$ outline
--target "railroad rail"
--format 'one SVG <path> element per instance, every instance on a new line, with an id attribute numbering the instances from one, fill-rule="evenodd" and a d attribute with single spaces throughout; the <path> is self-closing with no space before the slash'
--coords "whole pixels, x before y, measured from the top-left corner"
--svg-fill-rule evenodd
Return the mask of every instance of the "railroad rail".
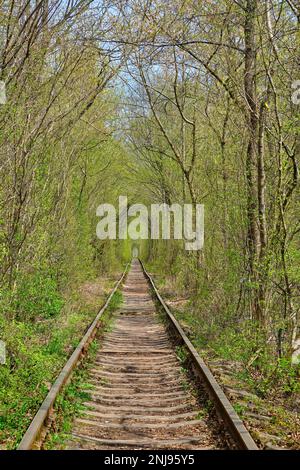
<path id="1" fill-rule="evenodd" d="M 109 305 L 112 298 L 124 279 L 128 268 L 127 264 L 123 273 L 111 292 L 102 308 L 101 308 L 80 342 L 70 357 L 54 383 L 23 437 L 18 447 L 18 450 L 28 450 L 39 447 L 45 436 L 51 420 L 54 405 L 57 397 L 71 377 L 73 370 L 80 362 L 87 351 L 90 344 L 96 335 L 101 322 L 101 318 Z"/>
<path id="2" fill-rule="evenodd" d="M 122 307 L 115 312 L 111 331 L 106 333 L 93 365 L 89 372 L 89 400 L 85 402 L 85 410 L 80 417 L 74 419 L 73 427 L 66 445 L 67 449 L 200 449 L 217 449 L 234 448 L 252 450 L 259 449 L 210 371 L 195 349 L 160 295 L 152 279 L 141 262 L 137 260 L 133 260 L 125 281 L 125 271 L 110 296 L 79 345 L 74 352 L 56 381 L 20 443 L 19 449 L 27 450 L 38 447 L 37 442 L 41 443 L 54 402 L 91 340 L 95 336 L 101 317 L 117 288 L 123 283 L 122 289 L 124 301 Z M 211 417 L 207 411 L 207 394 L 219 419 L 212 426 Z M 176 354 L 176 346 L 184 348 L 186 359 L 183 366 L 189 370 L 187 374 Z M 165 318 L 164 323 L 160 317 L 162 313 Z"/>

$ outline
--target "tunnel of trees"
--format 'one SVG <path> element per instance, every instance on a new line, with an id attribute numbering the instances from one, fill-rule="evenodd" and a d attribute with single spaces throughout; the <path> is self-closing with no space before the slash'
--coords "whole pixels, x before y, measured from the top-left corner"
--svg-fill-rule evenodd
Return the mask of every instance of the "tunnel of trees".
<path id="1" fill-rule="evenodd" d="M 88 306 L 79 298 L 82 287 L 97 280 L 108 289 L 136 250 L 165 292 L 187 300 L 181 316 L 199 348 L 212 348 L 243 363 L 252 383 L 265 397 L 274 392 L 291 397 L 298 391 L 300 341 L 299 330 L 300 280 L 300 200 L 299 196 L 300 108 L 300 9 L 297 0 L 171 0 L 34 0 L 0 0 L 0 79 L 6 96 L 0 103 L 0 338 L 6 343 L 7 365 L 0 365 L 0 447 L 14 447 L 57 372 L 95 314 L 95 305 Z M 129 204 L 205 204 L 205 242 L 203 250 L 186 251 L 183 240 L 99 240 L 96 235 L 96 207 L 103 202 L 117 205 L 119 195 L 127 195 Z"/>

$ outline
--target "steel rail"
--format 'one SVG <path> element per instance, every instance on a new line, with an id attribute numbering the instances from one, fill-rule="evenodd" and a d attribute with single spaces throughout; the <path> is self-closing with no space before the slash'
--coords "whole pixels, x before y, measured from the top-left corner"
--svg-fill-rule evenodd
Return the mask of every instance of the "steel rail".
<path id="1" fill-rule="evenodd" d="M 192 362 L 194 373 L 204 385 L 207 392 L 214 404 L 217 412 L 220 417 L 225 424 L 228 431 L 239 449 L 246 450 L 259 450 L 258 447 L 223 391 L 210 370 L 198 353 L 184 332 L 179 323 L 169 309 L 159 292 L 152 278 L 145 268 L 143 262 L 139 259 L 144 273 L 154 292 L 157 299 L 163 308 L 180 343 L 184 345 Z"/>
<path id="2" fill-rule="evenodd" d="M 57 397 L 70 377 L 74 369 L 82 357 L 86 352 L 91 342 L 94 338 L 100 325 L 100 321 L 103 314 L 109 305 L 112 298 L 122 282 L 127 272 L 129 264 L 128 263 L 122 275 L 113 288 L 105 303 L 99 311 L 87 331 L 61 371 L 51 388 L 23 437 L 17 449 L 18 450 L 29 450 L 33 449 L 43 432 L 47 427 L 47 421 L 50 417 L 55 402 Z"/>

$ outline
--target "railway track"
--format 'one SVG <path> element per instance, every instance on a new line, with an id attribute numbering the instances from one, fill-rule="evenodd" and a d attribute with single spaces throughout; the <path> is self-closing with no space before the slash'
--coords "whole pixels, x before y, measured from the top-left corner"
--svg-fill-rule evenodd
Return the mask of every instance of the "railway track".
<path id="1" fill-rule="evenodd" d="M 151 278 L 138 260 L 133 260 L 122 291 L 124 301 L 121 308 L 115 312 L 111 331 L 106 334 L 89 373 L 88 382 L 91 386 L 88 390 L 90 398 L 85 404 L 85 411 L 75 419 L 66 448 L 82 450 L 133 449 L 219 449 L 229 448 L 257 449 L 256 445 L 206 366 L 201 360 L 160 296 Z M 39 427 L 46 426 L 41 417 L 28 429 L 19 447 L 26 450 L 35 446 L 35 442 L 40 434 Z M 186 364 L 194 379 L 189 378 L 176 354 L 176 345 L 184 347 L 187 355 Z M 219 419 L 212 423 L 211 415 L 207 410 L 207 400 L 206 393 L 213 402 Z M 166 322 L 162 322 L 153 294 L 166 314 Z M 195 393 L 195 385 L 198 381 L 201 393 Z"/>

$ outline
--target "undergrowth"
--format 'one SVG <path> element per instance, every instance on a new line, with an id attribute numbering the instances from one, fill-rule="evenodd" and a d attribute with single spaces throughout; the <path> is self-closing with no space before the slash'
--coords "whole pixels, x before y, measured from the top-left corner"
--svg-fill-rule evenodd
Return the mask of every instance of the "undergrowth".
<path id="1" fill-rule="evenodd" d="M 74 418 L 81 415 L 83 411 L 88 408 L 83 404 L 90 399 L 90 392 L 94 387 L 88 380 L 90 367 L 92 366 L 98 350 L 101 346 L 101 341 L 103 334 L 112 330 L 114 323 L 114 319 L 110 314 L 120 306 L 123 300 L 122 293 L 117 290 L 114 294 L 108 307 L 101 319 L 101 328 L 97 338 L 90 344 L 88 352 L 81 364 L 74 371 L 70 382 L 56 400 L 54 409 L 56 418 L 54 428 L 50 433 L 43 447 L 48 450 L 55 449 L 63 449 L 67 441 L 70 437 L 70 433 Z"/>
<path id="2" fill-rule="evenodd" d="M 300 393 L 300 365 L 292 365 L 289 354 L 278 357 L 274 352 L 274 342 L 267 341 L 265 335 L 253 321 L 236 318 L 235 307 L 232 303 L 225 304 L 222 314 L 217 314 L 222 306 L 214 304 L 214 292 L 209 293 L 202 284 L 197 296 L 185 290 L 186 304 L 179 308 L 173 305 L 172 310 L 176 317 L 181 323 L 196 348 L 209 359 L 214 357 L 238 363 L 241 367 L 236 370 L 237 378 L 244 382 L 254 392 L 263 398 L 272 396 L 291 397 Z M 165 299 L 170 300 L 182 295 L 180 280 L 171 276 L 167 277 L 159 274 L 160 270 L 154 262 L 147 265 L 148 270 L 153 273 L 156 284 Z"/>
<path id="3" fill-rule="evenodd" d="M 27 283 L 22 284 L 14 294 L 2 293 L 0 300 L 0 339 L 4 340 L 6 345 L 6 364 L 0 365 L 0 449 L 12 449 L 16 448 L 29 424 L 65 362 L 79 342 L 83 334 L 94 318 L 97 311 L 103 302 L 103 297 L 99 297 L 93 302 L 88 302 L 78 294 L 78 289 L 68 293 L 68 297 L 64 298 L 55 285 L 54 281 L 47 280 L 38 280 L 35 275 L 30 281 L 27 277 Z M 109 312 L 120 302 L 121 294 L 117 291 L 111 302 Z M 108 289 L 112 287 L 112 281 L 106 281 Z M 22 309 L 22 317 L 18 314 Z M 69 393 L 73 393 L 71 387 Z"/>
<path id="4" fill-rule="evenodd" d="M 270 395 L 288 395 L 300 393 L 300 382 L 299 380 L 300 370 L 299 366 L 292 365 L 290 359 L 286 357 L 276 358 L 273 354 L 271 349 L 265 343 L 263 336 L 259 337 L 257 330 L 253 324 L 248 321 L 244 321 L 238 324 L 230 324 L 226 327 L 218 325 L 218 323 L 210 324 L 201 320 L 198 316 L 186 309 L 183 311 L 175 311 L 176 317 L 185 325 L 189 326 L 189 335 L 195 346 L 202 354 L 206 354 L 210 357 L 219 357 L 229 361 L 235 362 L 241 365 L 241 369 L 236 372 L 237 377 L 242 380 L 258 395 L 262 397 L 266 397 Z"/>

